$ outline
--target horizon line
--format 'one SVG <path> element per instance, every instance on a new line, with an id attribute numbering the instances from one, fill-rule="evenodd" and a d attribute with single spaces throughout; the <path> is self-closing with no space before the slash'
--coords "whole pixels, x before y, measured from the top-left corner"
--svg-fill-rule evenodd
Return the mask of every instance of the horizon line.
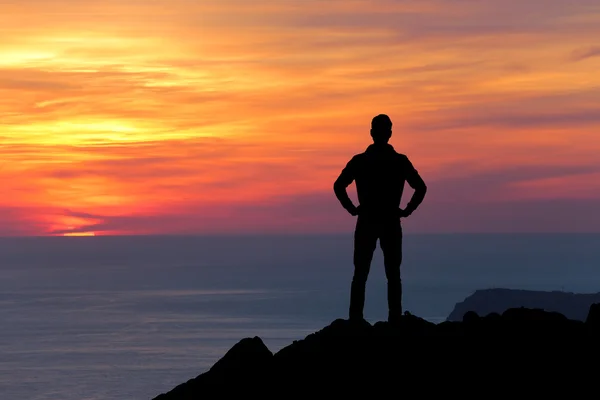
<path id="1" fill-rule="evenodd" d="M 152 237 L 233 237 L 282 236 L 294 237 L 303 236 L 343 236 L 354 235 L 352 230 L 347 232 L 296 232 L 292 233 L 274 232 L 232 233 L 163 233 L 141 234 L 109 234 L 75 235 L 52 234 L 44 235 L 0 235 L 0 239 L 23 239 L 46 238 L 100 238 Z M 595 235 L 600 234 L 600 231 L 500 231 L 496 232 L 490 231 L 485 231 L 481 232 L 404 232 L 403 236 L 452 235 Z"/>

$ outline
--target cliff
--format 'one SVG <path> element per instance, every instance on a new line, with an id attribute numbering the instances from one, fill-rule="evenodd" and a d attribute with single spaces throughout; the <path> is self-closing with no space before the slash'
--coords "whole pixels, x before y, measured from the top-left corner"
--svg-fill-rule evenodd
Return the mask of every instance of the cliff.
<path id="1" fill-rule="evenodd" d="M 477 290 L 462 302 L 457 303 L 447 319 L 449 321 L 460 321 L 466 312 L 473 311 L 481 315 L 486 315 L 492 313 L 501 313 L 511 308 L 521 307 L 541 309 L 548 311 L 561 313 L 570 319 L 585 321 L 590 306 L 595 303 L 600 303 L 600 293 L 590 294 L 580 294 L 558 291 L 543 291 L 500 289 Z"/>
<path id="2" fill-rule="evenodd" d="M 586 383 L 592 384 L 598 371 L 594 360 L 600 353 L 596 344 L 600 338 L 600 304 L 591 306 L 586 322 L 567 319 L 563 314 L 533 309 L 515 308 L 482 317 L 473 312 L 467 313 L 462 321 L 450 321 L 434 324 L 407 313 L 396 326 L 385 322 L 355 324 L 345 320 L 337 320 L 321 330 L 293 343 L 273 355 L 259 337 L 243 339 L 207 372 L 159 396 L 153 400 L 186 400 L 206 398 L 230 398 L 241 394 L 246 398 L 293 398 L 352 397 L 369 392 L 369 397 L 379 398 L 378 393 L 387 392 L 415 396 L 452 395 L 486 397 L 489 393 L 534 394 L 550 393 L 557 395 L 561 386 L 583 389 Z"/>

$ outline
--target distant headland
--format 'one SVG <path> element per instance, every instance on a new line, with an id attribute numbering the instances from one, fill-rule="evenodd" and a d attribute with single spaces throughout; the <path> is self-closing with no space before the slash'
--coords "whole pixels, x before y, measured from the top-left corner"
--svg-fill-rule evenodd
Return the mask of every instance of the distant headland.
<path id="1" fill-rule="evenodd" d="M 473 311 L 480 315 L 487 315 L 491 313 L 502 313 L 508 309 L 521 307 L 542 309 L 546 311 L 558 312 L 570 319 L 584 321 L 587 317 L 591 304 L 600 303 L 600 293 L 575 293 L 560 291 L 539 291 L 496 288 L 492 289 L 478 290 L 461 302 L 457 303 L 447 319 L 449 321 L 460 321 L 466 312 Z"/>

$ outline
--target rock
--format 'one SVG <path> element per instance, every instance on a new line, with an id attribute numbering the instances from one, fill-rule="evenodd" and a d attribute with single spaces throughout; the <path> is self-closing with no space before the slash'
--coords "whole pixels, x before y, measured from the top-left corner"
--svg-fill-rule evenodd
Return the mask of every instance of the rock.
<path id="1" fill-rule="evenodd" d="M 600 330 L 600 303 L 596 303 L 591 305 L 589 311 L 588 316 L 586 320 L 586 324 L 590 326 L 591 328 L 595 329 Z"/>
<path id="2" fill-rule="evenodd" d="M 272 355 L 259 338 L 242 340 L 207 372 L 154 400 L 184 400 L 242 395 L 246 398 L 325 397 L 354 397 L 367 391 L 390 392 L 408 395 L 416 390 L 422 395 L 449 395 L 446 391 L 460 388 L 460 396 L 482 396 L 481 389 L 517 393 L 555 394 L 555 384 L 581 385 L 580 379 L 588 373 L 597 374 L 595 367 L 584 360 L 594 360 L 598 354 L 595 344 L 600 334 L 586 327 L 597 322 L 599 308 L 591 307 L 587 323 L 569 319 L 559 313 L 521 307 L 481 316 L 474 312 L 465 313 L 463 322 L 451 321 L 435 324 L 413 315 L 403 315 L 398 323 L 378 322 L 372 325 L 365 321 L 357 323 L 339 319 L 302 340 L 298 340 Z"/>
<path id="3" fill-rule="evenodd" d="M 154 400 L 195 400 L 202 395 L 226 395 L 237 392 L 242 388 L 246 390 L 256 390 L 268 384 L 267 375 L 272 364 L 272 353 L 259 337 L 243 339 L 235 345 L 207 372 L 178 386 L 167 393 L 158 396 Z"/>
<path id="4" fill-rule="evenodd" d="M 525 307 L 559 313 L 570 319 L 585 321 L 591 304 L 600 303 L 600 293 L 592 294 L 579 294 L 557 291 L 548 292 L 544 291 L 519 290 L 507 289 L 487 289 L 485 290 L 478 290 L 461 302 L 457 303 L 447 319 L 449 321 L 461 321 L 466 312 L 471 311 L 484 316 L 494 312 L 500 314 L 511 308 Z"/>
<path id="5" fill-rule="evenodd" d="M 478 314 L 476 312 L 472 311 L 469 311 L 465 313 L 463 317 L 463 322 L 466 323 L 475 323 L 479 322 L 480 318 Z"/>

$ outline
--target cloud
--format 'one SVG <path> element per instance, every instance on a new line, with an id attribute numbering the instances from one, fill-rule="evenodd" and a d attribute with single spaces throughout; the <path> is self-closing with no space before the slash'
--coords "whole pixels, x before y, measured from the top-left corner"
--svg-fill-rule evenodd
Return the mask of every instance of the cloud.
<path id="1" fill-rule="evenodd" d="M 595 211 L 599 199 L 539 199 L 535 200 L 521 200 L 466 204 L 453 204 L 446 207 L 433 207 L 425 202 L 422 209 L 418 211 L 405 221 L 405 231 L 417 233 L 437 232 L 444 233 L 511 233 L 515 232 L 538 233 L 570 232 L 581 233 L 598 233 L 600 229 L 600 215 Z"/>
<path id="2" fill-rule="evenodd" d="M 458 105 L 451 105 L 432 111 L 427 111 L 413 114 L 409 123 L 411 129 L 429 131 L 438 131 L 448 129 L 475 128 L 485 127 L 495 129 L 506 129 L 501 133 L 520 132 L 524 130 L 554 128 L 569 129 L 573 131 L 581 128 L 597 126 L 600 122 L 600 114 L 597 109 L 600 105 L 600 90 L 592 87 L 587 90 L 548 94 L 526 93 L 518 94 L 496 98 L 483 98 L 480 102 L 468 101 Z"/>
<path id="3" fill-rule="evenodd" d="M 189 205 L 183 208 L 172 208 L 145 215 L 101 215 L 69 210 L 62 211 L 63 215 L 85 219 L 90 221 L 75 228 L 51 230 L 50 234 L 93 232 L 99 234 L 117 232 L 129 232 L 137 234 L 155 233 L 159 224 L 162 233 L 209 233 L 216 234 L 232 232 L 243 233 L 263 232 L 308 233 L 317 231 L 336 232 L 347 230 L 351 225 L 353 219 L 339 205 L 333 193 L 317 192 L 291 196 L 275 196 L 262 202 L 209 203 L 205 204 Z"/>
<path id="4" fill-rule="evenodd" d="M 43 222 L 38 219 L 36 214 L 41 210 L 37 210 L 25 207 L 10 207 L 0 206 L 0 237 L 5 236 L 24 236 L 39 235 L 45 229 Z"/>
<path id="5" fill-rule="evenodd" d="M 155 233 L 155 227 L 160 224 L 162 233 L 208 234 L 247 233 L 350 233 L 354 228 L 355 219 L 342 209 L 332 194 L 322 192 L 293 197 L 281 197 L 262 204 L 256 203 L 250 204 L 226 205 L 222 208 L 216 207 L 199 207 L 160 215 L 114 216 L 84 215 L 88 218 L 103 221 L 98 223 L 91 223 L 72 230 L 57 230 L 52 233 L 94 232 L 98 234 L 120 232 L 135 234 Z M 599 199 L 536 199 L 471 202 L 450 198 L 443 202 L 438 190 L 437 200 L 429 197 L 414 214 L 403 222 L 406 233 L 457 232 L 598 232 L 600 221 L 595 210 Z M 406 202 L 411 192 L 407 191 Z"/>
<path id="6" fill-rule="evenodd" d="M 465 113 L 462 115 L 454 117 L 444 118 L 438 123 L 422 124 L 417 127 L 420 129 L 424 129 L 436 130 L 479 127 L 483 126 L 487 127 L 520 129 L 550 127 L 571 128 L 581 126 L 595 126 L 600 124 L 600 113 L 595 109 L 588 110 L 548 111 L 544 113 L 500 110 L 490 110 L 486 112 L 476 113 L 471 114 Z"/>
<path id="7" fill-rule="evenodd" d="M 498 203 L 500 201 L 517 201 L 522 193 L 521 185 L 526 188 L 528 183 L 550 179 L 565 179 L 567 183 L 571 180 L 575 181 L 579 179 L 587 180 L 589 175 L 600 173 L 600 166 L 593 164 L 574 166 L 556 164 L 543 166 L 539 165 L 528 166 L 518 165 L 507 165 L 496 170 L 463 172 L 453 176 L 449 174 L 438 179 L 426 180 L 429 188 L 427 202 L 435 205 L 460 204 Z M 600 185 L 595 185 L 595 181 L 588 181 L 588 185 L 595 189 L 596 198 L 600 198 Z M 465 218 L 472 218 L 466 213 Z"/>
<path id="8" fill-rule="evenodd" d="M 574 61 L 580 61 L 595 57 L 599 57 L 600 55 L 600 46 L 591 46 L 591 47 L 580 49 L 573 51 L 571 55 L 571 59 Z"/>

